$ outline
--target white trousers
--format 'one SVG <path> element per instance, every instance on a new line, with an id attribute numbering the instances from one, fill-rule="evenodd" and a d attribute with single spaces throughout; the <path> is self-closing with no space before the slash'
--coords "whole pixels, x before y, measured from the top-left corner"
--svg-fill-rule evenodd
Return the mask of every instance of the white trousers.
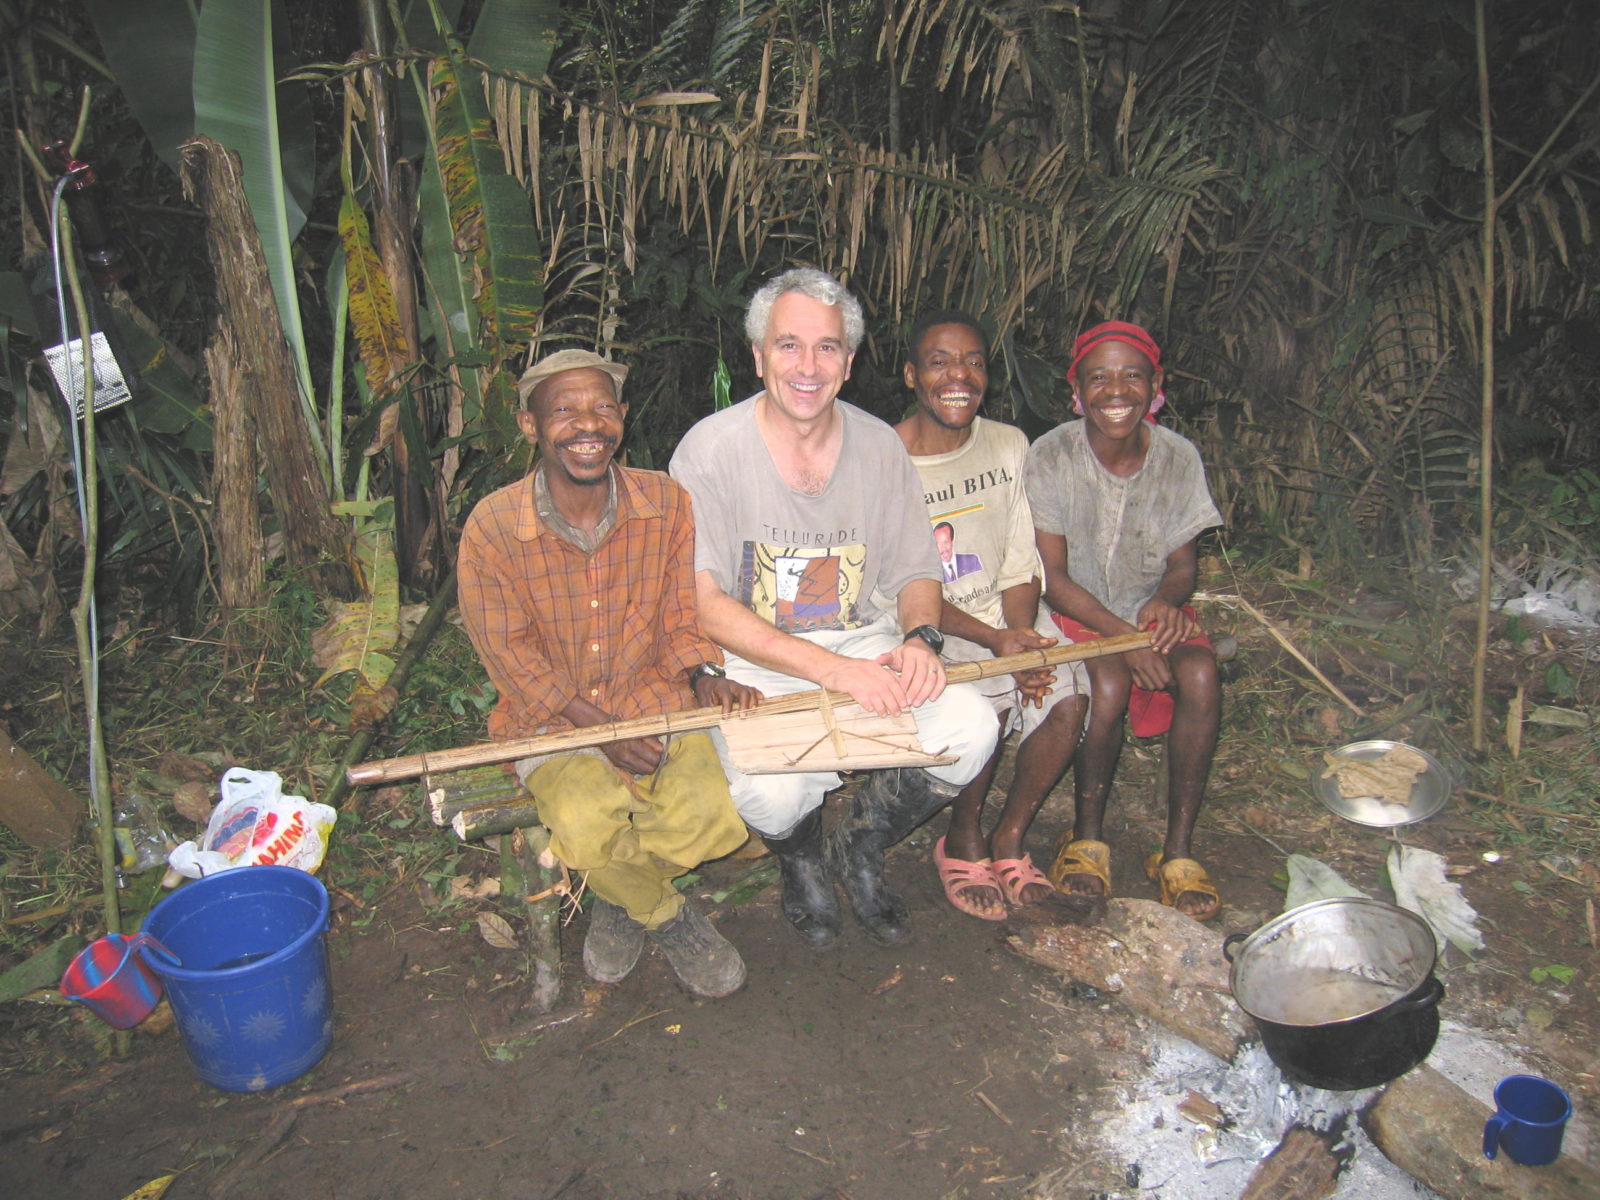
<path id="1" fill-rule="evenodd" d="M 926 768 L 932 777 L 959 788 L 974 779 L 991 756 L 1000 734 L 992 703 L 972 684 L 947 686 L 938 698 L 911 710 L 922 746 L 958 756 L 954 763 Z M 729 781 L 734 806 L 745 822 L 761 834 L 785 835 L 810 811 L 820 806 L 827 792 L 841 785 L 836 772 L 812 772 L 747 775 L 733 766 L 721 730 L 712 730 L 713 737 Z M 884 620 L 852 631 L 827 631 L 804 635 L 810 641 L 843 655 L 870 659 L 895 648 L 903 640 L 893 620 Z M 757 689 L 769 698 L 817 688 L 813 682 L 772 671 L 728 652 L 725 665 L 730 678 Z"/>

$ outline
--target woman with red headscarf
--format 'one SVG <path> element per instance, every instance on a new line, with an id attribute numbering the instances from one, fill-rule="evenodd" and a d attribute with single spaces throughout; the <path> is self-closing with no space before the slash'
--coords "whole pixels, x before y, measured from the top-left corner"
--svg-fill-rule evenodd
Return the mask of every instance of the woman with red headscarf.
<path id="1" fill-rule="evenodd" d="M 1089 660 L 1090 714 L 1075 763 L 1075 823 L 1056 853 L 1050 876 L 1063 892 L 1090 895 L 1111 893 L 1110 852 L 1102 837 L 1106 803 L 1122 745 L 1124 714 L 1140 737 L 1168 732 L 1168 810 L 1165 842 L 1144 864 L 1164 903 L 1200 920 L 1220 910 L 1220 896 L 1203 867 L 1190 856 L 1190 843 L 1217 740 L 1220 714 L 1220 687 L 1215 656 L 1187 603 L 1195 584 L 1197 534 L 1223 523 L 1210 495 L 1199 454 L 1191 442 L 1152 420 L 1165 402 L 1160 348 L 1144 328 L 1123 322 L 1105 322 L 1078 337 L 1067 377 L 1081 421 L 1067 421 L 1030 447 L 1024 478 L 1045 573 L 1044 595 L 1063 634 L 1076 642 L 1148 629 L 1153 634 L 1153 648 Z"/>

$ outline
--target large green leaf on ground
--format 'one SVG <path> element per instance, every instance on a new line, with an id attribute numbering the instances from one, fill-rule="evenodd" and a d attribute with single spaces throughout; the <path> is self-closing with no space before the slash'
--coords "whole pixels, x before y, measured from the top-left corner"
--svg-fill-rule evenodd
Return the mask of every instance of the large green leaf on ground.
<path id="1" fill-rule="evenodd" d="M 542 305 L 541 258 L 529 202 L 520 184 L 505 173 L 502 151 L 493 134 L 482 95 L 480 76 L 458 53 L 430 63 L 429 90 L 435 133 L 434 153 L 454 235 L 455 252 L 462 257 L 477 311 L 477 336 L 481 345 L 497 354 L 500 347 L 531 338 Z"/>
<path id="2" fill-rule="evenodd" d="M 159 157 L 176 172 L 180 169 L 178 147 L 195 132 L 193 84 L 196 19 L 191 0 L 86 0 L 86 8 L 117 84 Z"/>

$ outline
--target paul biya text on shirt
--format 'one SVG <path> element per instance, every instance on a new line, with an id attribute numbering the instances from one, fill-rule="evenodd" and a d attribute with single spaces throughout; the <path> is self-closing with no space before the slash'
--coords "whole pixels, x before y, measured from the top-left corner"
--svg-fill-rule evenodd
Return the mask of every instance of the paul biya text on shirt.
<path id="1" fill-rule="evenodd" d="M 992 487 L 1009 486 L 1014 483 L 1014 477 L 1004 466 L 984 471 L 960 481 L 950 483 L 934 492 L 925 493 L 925 504 L 930 506 L 955 499 L 957 495 L 966 496 L 974 495 Z"/>

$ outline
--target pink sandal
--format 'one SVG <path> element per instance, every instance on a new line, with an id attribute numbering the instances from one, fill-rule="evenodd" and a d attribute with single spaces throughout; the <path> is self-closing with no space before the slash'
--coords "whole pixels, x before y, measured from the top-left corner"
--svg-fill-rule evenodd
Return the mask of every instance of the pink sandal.
<path id="1" fill-rule="evenodd" d="M 981 910 L 967 893 L 977 888 L 986 887 L 992 889 L 1004 899 L 1005 891 L 995 874 L 988 859 L 972 861 L 948 857 L 945 852 L 945 837 L 941 836 L 934 846 L 933 859 L 948 901 L 961 912 L 982 920 L 1003 921 L 1007 915 L 1003 908 L 999 912 Z"/>
<path id="2" fill-rule="evenodd" d="M 991 865 L 993 873 L 1006 900 L 1010 905 L 1019 907 L 1024 905 L 1021 895 L 1028 886 L 1038 884 L 1053 893 L 1056 889 L 1048 877 L 1034 866 L 1029 855 L 1025 855 L 1018 859 L 994 859 Z"/>

